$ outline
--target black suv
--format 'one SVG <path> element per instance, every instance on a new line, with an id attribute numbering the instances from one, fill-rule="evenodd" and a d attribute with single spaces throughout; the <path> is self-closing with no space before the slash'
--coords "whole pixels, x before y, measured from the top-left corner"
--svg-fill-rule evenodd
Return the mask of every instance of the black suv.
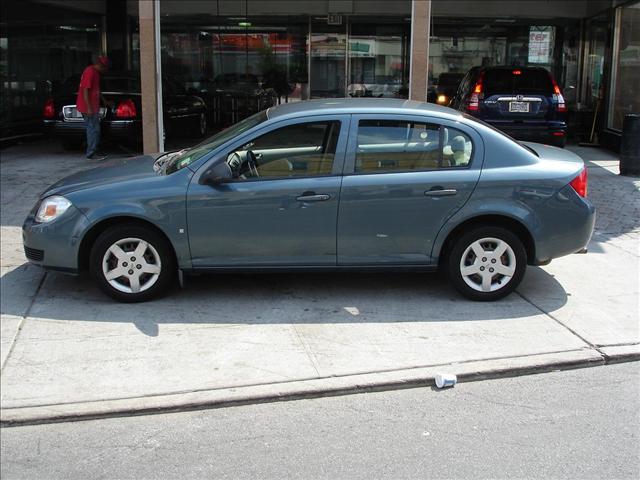
<path id="1" fill-rule="evenodd" d="M 566 144 L 567 125 L 566 121 L 567 107 L 559 86 L 549 71 L 540 67 L 475 67 L 467 72 L 450 104 L 452 108 L 468 113 L 492 125 L 519 140 L 533 141 L 562 147 Z"/>

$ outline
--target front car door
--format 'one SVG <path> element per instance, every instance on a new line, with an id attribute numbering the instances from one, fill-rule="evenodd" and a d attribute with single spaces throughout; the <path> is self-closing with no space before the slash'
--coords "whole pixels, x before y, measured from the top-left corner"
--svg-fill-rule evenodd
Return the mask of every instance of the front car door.
<path id="1" fill-rule="evenodd" d="M 349 115 L 325 115 L 289 120 L 265 127 L 255 134 L 238 141 L 212 162 L 226 161 L 236 152 L 241 159 L 247 157 L 248 152 L 255 160 L 257 166 L 237 169 L 237 177 L 219 186 L 202 185 L 198 183 L 199 174 L 211 167 L 211 162 L 199 169 L 191 183 L 187 195 L 187 210 L 190 246 L 194 268 L 211 267 L 327 266 L 336 265 L 336 223 L 342 172 L 350 119 Z"/>
<path id="2" fill-rule="evenodd" d="M 483 158 L 482 142 L 478 134 L 471 128 L 458 122 L 420 116 L 388 115 L 353 115 L 351 123 L 351 131 L 341 193 L 337 238 L 338 265 L 430 265 L 433 241 L 446 220 L 464 205 L 478 182 Z"/>

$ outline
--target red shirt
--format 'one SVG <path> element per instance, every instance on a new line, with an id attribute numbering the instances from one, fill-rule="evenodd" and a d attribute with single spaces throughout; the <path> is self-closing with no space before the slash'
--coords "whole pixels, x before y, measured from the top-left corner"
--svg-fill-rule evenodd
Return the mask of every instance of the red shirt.
<path id="1" fill-rule="evenodd" d="M 88 93 L 89 103 L 93 114 L 98 113 L 100 101 L 100 74 L 93 65 L 86 67 L 82 74 L 76 103 L 76 107 L 79 112 L 87 114 L 88 109 L 84 99 L 83 92 L 84 88 L 88 89 Z"/>

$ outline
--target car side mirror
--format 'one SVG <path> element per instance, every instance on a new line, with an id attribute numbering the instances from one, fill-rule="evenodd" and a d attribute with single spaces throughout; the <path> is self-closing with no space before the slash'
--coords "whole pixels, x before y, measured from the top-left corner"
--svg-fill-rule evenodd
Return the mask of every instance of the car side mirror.
<path id="1" fill-rule="evenodd" d="M 222 161 L 217 163 L 205 171 L 199 179 L 199 183 L 203 185 L 207 185 L 214 186 L 221 185 L 230 181 L 234 178 L 231 170 L 226 162 Z"/>

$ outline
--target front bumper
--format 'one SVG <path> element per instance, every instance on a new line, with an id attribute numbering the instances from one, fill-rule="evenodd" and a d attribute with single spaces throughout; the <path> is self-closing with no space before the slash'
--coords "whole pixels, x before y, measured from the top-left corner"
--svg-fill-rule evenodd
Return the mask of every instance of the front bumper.
<path id="1" fill-rule="evenodd" d="M 83 234 L 89 226 L 89 220 L 75 206 L 71 206 L 67 211 L 58 218 L 48 223 L 36 223 L 35 216 L 39 204 L 38 203 L 26 219 L 22 228 L 23 243 L 26 256 L 30 263 L 41 266 L 46 269 L 65 272 L 77 275 L 79 269 L 78 262 L 80 242 Z"/>

